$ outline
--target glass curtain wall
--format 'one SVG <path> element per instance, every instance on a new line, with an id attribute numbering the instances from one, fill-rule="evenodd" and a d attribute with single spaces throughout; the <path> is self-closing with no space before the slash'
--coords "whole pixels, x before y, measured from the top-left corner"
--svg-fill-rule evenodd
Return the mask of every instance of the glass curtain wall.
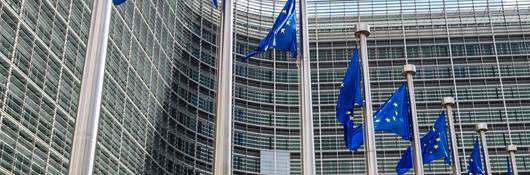
<path id="1" fill-rule="evenodd" d="M 213 8 L 210 1 L 129 1 L 119 6 L 113 6 L 101 111 L 96 150 L 94 174 L 211 174 L 212 165 L 215 104 L 215 78 L 219 11 Z M 67 174 L 84 61 L 93 1 L 9 0 L 0 0 L 0 170 L 0 174 Z"/>
<path id="2" fill-rule="evenodd" d="M 335 120 L 335 104 L 340 84 L 353 48 L 358 45 L 353 33 L 355 22 L 366 22 L 372 26 L 372 34 L 368 39 L 374 109 L 378 108 L 404 80 L 400 72 L 405 63 L 415 64 L 418 70 L 415 83 L 421 133 L 426 132 L 442 109 L 439 102 L 443 96 L 456 96 L 455 115 L 460 158 L 464 170 L 475 135 L 474 124 L 481 121 L 489 124 L 488 139 L 494 173 L 505 172 L 506 164 L 505 145 L 512 143 L 518 146 L 517 160 L 520 172 L 529 173 L 530 97 L 530 2 L 523 0 L 458 0 L 402 1 L 384 0 L 362 1 L 338 0 L 308 0 L 310 50 L 311 56 L 316 166 L 318 174 L 365 174 L 363 151 L 352 153 L 344 148 L 342 127 Z M 211 174 L 213 153 L 218 42 L 220 11 L 213 8 L 210 0 L 192 1 L 131 1 L 113 7 L 105 79 L 94 172 L 98 174 Z M 91 15 L 92 1 L 0 0 L 0 174 L 67 174 L 68 165 Z M 287 169 L 290 174 L 300 174 L 299 77 L 297 63 L 287 52 L 271 51 L 244 62 L 240 59 L 265 36 L 286 0 L 235 0 L 234 64 L 233 151 L 233 174 L 256 174 Z M 380 173 L 394 175 L 394 168 L 408 143 L 391 134 L 378 132 L 376 136 Z M 440 161 L 425 166 L 426 174 L 447 174 L 451 169 Z M 274 164 L 289 161 L 289 166 Z"/>
<path id="3" fill-rule="evenodd" d="M 213 148 L 215 105 L 215 92 L 217 40 L 219 11 L 213 8 L 210 1 L 170 1 L 157 0 L 153 1 L 129 1 L 114 8 L 111 24 L 109 46 L 105 77 L 103 100 L 96 155 L 95 173 L 100 174 L 211 174 L 213 159 Z"/>
<path id="4" fill-rule="evenodd" d="M 90 10 L 86 4 L 62 1 L 0 0 L 0 166 L 0 174 L 67 174 L 78 100 L 85 52 L 88 35 L 88 26 L 90 22 Z"/>
<path id="5" fill-rule="evenodd" d="M 404 80 L 401 71 L 403 64 L 416 64 L 418 71 L 415 77 L 417 105 L 421 133 L 427 132 L 442 109 L 440 102 L 442 97 L 451 96 L 456 97 L 455 114 L 459 153 L 464 171 L 475 134 L 474 123 L 485 122 L 489 124 L 488 138 L 493 172 L 505 172 L 506 158 L 505 145 L 512 143 L 519 146 L 517 157 L 519 170 L 526 173 L 528 160 L 527 138 L 529 134 L 526 127 L 530 109 L 529 91 L 530 75 L 529 66 L 530 2 L 513 0 L 499 1 L 472 1 L 464 0 L 444 1 L 440 0 L 422 1 L 405 0 L 401 1 L 343 1 L 309 0 L 308 5 L 312 76 L 316 158 L 317 172 L 321 174 L 364 174 L 364 154 L 362 150 L 353 154 L 344 148 L 342 127 L 335 119 L 335 103 L 342 78 L 353 49 L 358 44 L 354 36 L 356 22 L 364 22 L 372 25 L 372 34 L 368 39 L 374 109 L 378 108 Z M 296 63 L 288 54 L 276 51 L 264 54 L 247 62 L 236 62 L 236 98 L 234 134 L 235 151 L 234 164 L 235 172 L 242 174 L 257 174 L 259 166 L 259 150 L 291 151 L 291 174 L 300 174 L 298 94 L 298 75 Z M 256 46 L 259 41 L 271 27 L 275 17 L 281 9 L 285 1 L 236 0 L 236 55 L 238 59 Z M 410 144 L 391 134 L 377 132 L 376 136 L 380 171 L 385 174 L 393 174 L 402 153 Z M 449 173 L 451 169 L 440 160 L 425 166 L 426 174 Z M 355 122 L 362 122 L 358 114 Z M 288 147 L 281 147 L 286 140 Z M 289 115 L 286 121 L 284 111 Z"/>

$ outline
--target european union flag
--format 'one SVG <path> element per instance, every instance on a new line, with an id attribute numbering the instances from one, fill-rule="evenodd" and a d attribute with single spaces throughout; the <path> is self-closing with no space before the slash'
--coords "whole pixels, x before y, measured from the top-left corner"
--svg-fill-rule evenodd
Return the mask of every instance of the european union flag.
<path id="1" fill-rule="evenodd" d="M 216 9 L 218 6 L 218 1 L 216 0 L 212 0 L 212 2 Z"/>
<path id="2" fill-rule="evenodd" d="M 444 112 L 441 112 L 438 117 L 434 124 L 434 126 L 426 135 L 421 138 L 423 161 L 425 165 L 437 159 L 444 158 L 445 163 L 449 165 L 452 163 L 449 156 L 448 143 L 446 128 L 445 116 Z"/>
<path id="3" fill-rule="evenodd" d="M 353 121 L 353 116 L 351 116 L 350 120 L 348 120 L 346 124 L 342 125 L 344 126 L 344 138 L 346 145 L 347 148 L 351 151 L 356 151 L 363 143 L 364 138 L 363 135 L 363 126 L 361 123 L 359 126 L 355 127 Z"/>
<path id="4" fill-rule="evenodd" d="M 125 2 L 127 0 L 113 0 L 113 4 L 115 5 L 119 5 Z"/>
<path id="5" fill-rule="evenodd" d="M 361 78 L 360 68 L 358 54 L 358 50 L 359 49 L 355 48 L 343 80 L 339 93 L 336 106 L 336 119 L 344 125 L 349 121 L 350 115 L 353 115 L 354 109 L 354 104 L 362 105 L 363 99 L 361 92 L 361 88 L 360 84 Z"/>
<path id="6" fill-rule="evenodd" d="M 507 158 L 507 175 L 511 175 L 511 169 L 510 160 L 511 159 Z"/>
<path id="7" fill-rule="evenodd" d="M 385 131 L 395 133 L 403 138 L 401 139 L 410 140 L 410 126 L 409 122 L 410 118 L 409 113 L 409 103 L 407 93 L 407 87 L 404 82 L 400 87 L 379 109 L 374 115 L 374 126 L 376 131 Z"/>
<path id="8" fill-rule="evenodd" d="M 275 48 L 282 51 L 291 51 L 291 56 L 296 59 L 297 55 L 296 32 L 296 21 L 295 0 L 288 0 L 280 14 L 278 16 L 271 30 L 264 39 L 261 40 L 258 47 L 246 55 L 244 59 L 245 60 L 257 54 L 265 52 L 270 48 Z"/>
<path id="9" fill-rule="evenodd" d="M 396 168 L 396 171 L 398 175 L 400 175 L 406 173 L 409 169 L 413 167 L 413 163 L 412 156 L 411 147 L 409 146 L 404 153 L 403 153 L 401 158 Z"/>
<path id="10" fill-rule="evenodd" d="M 444 158 L 446 164 L 451 164 L 449 154 L 447 137 L 446 132 L 445 114 L 442 111 L 434 124 L 434 127 L 427 132 L 420 140 L 421 145 L 422 155 L 423 164 L 428 164 L 437 159 Z M 396 168 L 396 172 L 401 175 L 407 172 L 412 166 L 412 154 L 410 145 L 403 154 L 401 159 Z"/>
<path id="11" fill-rule="evenodd" d="M 478 138 L 476 138 L 473 147 L 472 151 L 471 156 L 468 162 L 468 167 L 467 167 L 469 175 L 484 175 L 485 173 L 483 169 L 482 163 L 481 156 L 480 146 L 479 145 Z"/>

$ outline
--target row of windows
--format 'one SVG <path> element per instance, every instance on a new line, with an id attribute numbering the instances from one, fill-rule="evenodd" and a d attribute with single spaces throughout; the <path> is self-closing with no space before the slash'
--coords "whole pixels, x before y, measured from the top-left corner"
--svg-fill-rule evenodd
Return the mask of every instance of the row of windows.
<path id="1" fill-rule="evenodd" d="M 274 70 L 269 68 L 252 66 L 248 65 L 236 64 L 235 67 L 235 72 L 234 70 L 235 75 L 243 77 L 250 79 L 261 80 L 272 82 L 293 83 L 297 83 L 298 81 L 298 74 L 296 70 L 284 69 L 276 69 Z"/>
<path id="2" fill-rule="evenodd" d="M 457 87 L 459 100 L 463 102 L 501 100 L 503 99 L 502 91 L 497 81 L 486 85 L 476 86 L 466 86 L 464 85 Z M 431 87 L 424 88 L 420 85 L 415 87 L 415 96 L 419 103 L 439 103 L 439 101 L 442 97 L 454 95 L 453 91 L 453 87 L 429 88 Z M 519 85 L 504 84 L 504 96 L 507 100 L 520 99 L 530 99 L 530 90 L 529 86 Z M 335 105 L 338 95 L 338 88 L 331 91 L 323 89 L 321 91 L 313 93 L 313 100 L 314 104 L 329 105 Z M 395 89 L 388 89 L 386 90 L 379 90 L 375 92 L 372 92 L 372 97 L 374 104 L 382 103 L 387 100 Z"/>
<path id="3" fill-rule="evenodd" d="M 209 5 L 196 1 L 191 3 L 175 1 L 146 1 L 144 2 L 128 2 L 114 8 L 112 21 L 105 81 L 102 116 L 97 149 L 101 153 L 96 156 L 96 171 L 105 174 L 114 174 L 118 173 L 129 174 L 208 174 L 212 167 L 213 149 L 213 131 L 212 114 L 215 110 L 214 58 L 216 49 L 209 41 L 215 41 L 215 34 L 210 33 L 213 23 L 201 22 L 200 13 L 191 9 Z M 117 166 L 107 169 L 109 162 L 117 162 Z M 201 39 L 201 32 L 210 37 Z"/>
<path id="4" fill-rule="evenodd" d="M 254 109 L 247 107 L 245 108 L 237 105 L 234 109 L 234 120 L 241 123 L 260 126 L 265 126 L 271 128 L 277 127 L 278 128 L 284 127 L 285 128 L 296 128 L 300 127 L 299 117 L 298 113 L 282 113 L 278 112 L 273 114 L 273 111 L 265 110 L 260 110 Z"/>
<path id="5" fill-rule="evenodd" d="M 67 2 L 57 2 L 53 8 L 50 3 L 39 1 L 29 1 L 24 3 L 9 1 L 0 1 L 0 29 L 0 42 L 2 46 L 0 50 L 0 95 L 5 101 L 0 107 L 2 108 L 0 120 L 1 139 L 0 150 L 1 163 L 4 170 L 17 174 L 63 174 L 67 172 L 71 146 L 74 119 L 77 109 L 78 94 L 80 87 L 80 78 L 84 60 L 86 35 L 81 35 L 75 32 L 88 30 L 77 23 L 69 22 L 74 18 L 79 21 L 89 21 L 90 17 L 82 18 L 77 15 L 84 13 L 91 16 L 84 10 L 72 12 L 79 9 L 79 5 L 72 5 Z M 19 13 L 21 9 L 23 13 Z"/>
<path id="6" fill-rule="evenodd" d="M 427 80 L 430 79 L 435 79 L 452 78 L 454 73 L 455 78 L 466 78 L 491 77 L 493 78 L 498 76 L 497 65 L 495 64 L 478 64 L 472 63 L 456 64 L 452 67 L 449 65 L 437 65 L 434 67 L 429 65 L 429 63 L 421 63 L 425 65 L 417 65 L 417 74 L 415 77 Z M 298 75 L 296 70 L 292 70 L 276 69 L 276 79 L 273 80 L 274 70 L 272 69 L 253 67 L 243 67 L 239 65 L 236 65 L 235 75 L 258 80 L 281 82 L 296 83 L 298 82 Z M 345 69 L 346 69 L 346 64 L 329 67 L 324 63 L 319 67 L 313 67 L 312 76 L 311 76 L 314 82 L 337 82 L 342 81 Z M 401 67 L 404 62 L 405 61 L 399 60 L 400 63 L 397 63 L 386 66 L 378 66 L 372 67 L 370 71 L 372 81 L 398 80 L 404 78 L 401 74 Z M 508 58 L 502 58 L 504 63 L 499 64 L 503 76 L 529 76 L 525 70 L 529 69 L 528 65 L 522 62 L 509 62 Z M 484 60 L 490 61 L 494 61 L 494 58 L 484 58 Z M 383 63 L 377 62 L 371 64 L 380 65 Z M 447 62 L 448 58 L 440 61 Z"/>
<path id="7" fill-rule="evenodd" d="M 524 62 L 509 62 L 507 63 L 500 63 L 498 68 L 497 64 L 485 63 L 478 64 L 472 63 L 449 65 L 442 64 L 433 66 L 429 65 L 416 65 L 417 71 L 415 77 L 416 80 L 436 80 L 451 79 L 454 72 L 454 77 L 458 79 L 472 79 L 488 77 L 490 81 L 498 80 L 498 70 L 499 66 L 503 78 L 512 76 L 519 77 L 526 77 L 530 75 L 526 70 L 530 69 L 529 65 Z M 370 78 L 373 83 L 379 82 L 383 82 L 391 80 L 404 80 L 401 70 L 404 64 L 388 66 L 375 66 L 370 68 Z M 339 67 L 331 68 L 325 68 L 313 69 L 311 77 L 313 82 L 326 83 L 337 83 L 342 81 L 346 67 L 346 65 L 342 65 Z"/>
<path id="8" fill-rule="evenodd" d="M 450 53 L 447 45 L 430 45 L 430 43 L 424 44 L 421 46 L 412 46 L 408 42 L 407 51 L 407 58 L 425 58 L 448 57 Z M 495 55 L 493 43 L 485 43 L 477 44 L 477 43 L 461 45 L 453 43 L 451 46 L 452 56 L 478 56 Z M 314 61 L 350 60 L 352 49 L 346 49 L 342 48 L 334 49 L 320 49 L 314 50 L 310 53 L 312 62 Z M 368 48 L 369 60 L 388 59 L 394 59 L 405 58 L 404 47 L 390 46 L 392 47 L 382 47 Z M 497 50 L 497 54 L 501 55 L 514 54 L 530 54 L 530 42 L 513 42 L 509 43 L 496 43 Z M 382 46 L 378 43 L 375 43 L 374 46 Z"/>
<path id="9" fill-rule="evenodd" d="M 300 145 L 299 130 L 286 133 L 279 133 L 279 131 L 275 137 L 272 133 L 270 134 L 264 134 L 245 131 L 244 130 L 234 129 L 234 137 L 233 141 L 234 145 L 257 150 L 264 149 L 291 150 L 300 150 Z"/>

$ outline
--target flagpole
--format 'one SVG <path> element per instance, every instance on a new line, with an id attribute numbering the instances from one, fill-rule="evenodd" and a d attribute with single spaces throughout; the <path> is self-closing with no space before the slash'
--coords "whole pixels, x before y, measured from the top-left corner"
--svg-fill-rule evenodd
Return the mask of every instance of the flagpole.
<path id="1" fill-rule="evenodd" d="M 355 35 L 360 41 L 360 45 L 359 54 L 361 58 L 362 65 L 363 79 L 363 85 L 364 103 L 363 108 L 364 116 L 363 114 L 364 126 L 364 136 L 366 164 L 366 170 L 368 175 L 374 175 L 378 174 L 377 164 L 377 160 L 375 142 L 375 136 L 373 118 L 373 114 L 371 94 L 370 80 L 369 71 L 368 56 L 367 45 L 367 38 L 370 34 L 370 26 L 365 23 L 358 23 L 356 29 Z"/>
<path id="2" fill-rule="evenodd" d="M 480 135 L 481 145 L 483 156 L 484 161 L 486 169 L 486 173 L 487 175 L 491 175 L 492 174 L 491 169 L 489 156 L 487 143 L 485 134 L 488 129 L 487 124 L 485 123 L 479 123 L 475 125 L 475 128 L 478 134 Z"/>
<path id="3" fill-rule="evenodd" d="M 91 175 L 93 171 L 99 118 L 100 114 L 103 83 L 108 41 L 112 2 L 111 0 L 94 0 L 93 4 L 91 20 L 90 31 L 88 40 L 81 86 L 76 119 L 73 137 L 71 155 L 69 163 L 69 175 Z"/>
<path id="4" fill-rule="evenodd" d="M 454 98 L 452 97 L 444 97 L 442 100 L 442 105 L 446 110 L 446 114 L 448 119 L 450 138 L 451 136 L 451 145 L 453 164 L 452 162 L 453 170 L 453 174 L 456 175 L 461 175 L 461 169 L 459 156 L 458 151 L 457 139 L 454 124 L 453 112 L 452 107 L 454 103 Z"/>
<path id="5" fill-rule="evenodd" d="M 218 74 L 217 101 L 215 142 L 214 169 L 214 175 L 228 175 L 232 174 L 232 115 L 232 93 L 233 81 L 232 82 L 233 67 L 233 0 L 224 0 L 222 4 L 222 24 L 220 33 L 221 37 L 220 43 L 220 47 Z"/>
<path id="6" fill-rule="evenodd" d="M 300 74 L 301 78 L 300 83 L 300 92 L 301 128 L 300 132 L 301 138 L 301 147 L 302 151 L 301 155 L 302 163 L 302 174 L 307 175 L 312 175 L 316 174 L 315 163 L 315 156 L 313 130 L 313 124 L 311 84 L 310 58 L 309 51 L 308 26 L 306 0 L 299 0 L 299 8 L 300 14 L 299 18 L 300 22 L 300 42 L 302 45 L 301 49 L 300 64 Z"/>
<path id="7" fill-rule="evenodd" d="M 508 152 L 510 158 L 511 168 L 514 175 L 518 175 L 518 173 L 516 161 L 515 153 L 517 150 L 517 149 L 516 145 L 511 144 L 506 147 L 506 151 Z"/>
<path id="8" fill-rule="evenodd" d="M 413 133 L 412 144 L 412 148 L 414 164 L 414 171 L 416 175 L 423 175 L 424 171 L 423 170 L 423 164 L 421 147 L 420 143 L 419 130 L 417 115 L 416 104 L 414 90 L 413 80 L 413 76 L 416 72 L 415 65 L 409 64 L 404 66 L 402 74 L 406 76 L 408 89 L 408 94 L 410 103 L 411 119 L 411 124 Z"/>

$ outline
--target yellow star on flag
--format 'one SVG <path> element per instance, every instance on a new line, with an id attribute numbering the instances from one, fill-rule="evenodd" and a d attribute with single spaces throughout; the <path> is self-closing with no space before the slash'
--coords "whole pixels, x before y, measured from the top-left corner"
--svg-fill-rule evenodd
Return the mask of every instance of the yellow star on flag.
<path id="1" fill-rule="evenodd" d="M 286 28 L 285 30 L 285 28 L 281 28 L 280 32 L 283 33 L 285 33 Z"/>

